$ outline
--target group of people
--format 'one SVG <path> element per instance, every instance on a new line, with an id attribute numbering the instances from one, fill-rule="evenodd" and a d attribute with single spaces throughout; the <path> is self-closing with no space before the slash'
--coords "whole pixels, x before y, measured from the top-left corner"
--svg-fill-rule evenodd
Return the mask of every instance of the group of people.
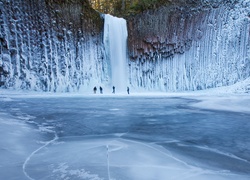
<path id="1" fill-rule="evenodd" d="M 100 85 L 99 91 L 100 89 L 100 94 L 103 94 L 103 89 Z M 93 88 L 94 94 L 96 94 L 97 88 L 98 87 L 95 87 Z"/>
<path id="2" fill-rule="evenodd" d="M 93 89 L 94 95 L 95 93 L 96 95 L 97 89 L 96 85 Z M 103 89 L 100 85 L 100 88 L 99 86 L 100 94 L 103 94 Z M 112 93 L 115 94 L 115 86 L 113 86 L 112 89 L 113 90 Z M 128 86 L 127 88 L 127 93 L 130 94 L 130 92 L 128 91 L 130 91 Z"/>

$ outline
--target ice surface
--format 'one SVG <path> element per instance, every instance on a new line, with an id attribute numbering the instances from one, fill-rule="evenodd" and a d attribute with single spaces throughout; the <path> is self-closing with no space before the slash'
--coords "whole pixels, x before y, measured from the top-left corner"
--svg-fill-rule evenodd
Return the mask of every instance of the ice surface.
<path id="1" fill-rule="evenodd" d="M 200 101 L 191 105 L 193 107 L 201 108 L 205 109 L 222 110 L 226 111 L 237 112 L 250 113 L 250 99 L 249 95 L 244 95 L 236 97 L 234 96 L 221 96 L 203 97 L 197 97 L 196 99 Z"/>
<path id="2" fill-rule="evenodd" d="M 250 166 L 249 121 L 249 113 L 244 106 L 248 105 L 249 98 L 248 94 L 232 94 L 218 89 L 212 92 L 204 91 L 189 93 L 161 93 L 149 94 L 115 95 L 109 94 L 101 96 L 74 94 L 60 94 L 26 93 L 0 90 L 0 112 L 6 111 L 0 114 L 1 131 L 0 150 L 4 156 L 0 156 L 0 179 L 6 179 L 40 179 L 91 179 L 95 180 L 106 179 L 140 179 L 144 180 L 159 179 L 174 179 L 178 180 L 187 179 L 201 180 L 216 179 L 220 180 L 249 179 Z M 227 105 L 227 110 L 222 106 Z M 216 107 L 216 111 L 212 110 Z"/>
<path id="3" fill-rule="evenodd" d="M 82 139 L 61 139 L 62 143 L 51 145 L 32 158 L 28 165 L 30 175 L 35 177 L 39 174 L 40 178 L 45 177 L 48 179 L 59 179 L 63 177 L 65 179 L 110 179 L 125 180 L 129 179 L 133 180 L 140 179 L 144 180 L 155 179 L 163 180 L 166 179 L 174 179 L 179 180 L 183 179 L 206 180 L 214 178 L 218 179 L 233 179 L 238 177 L 238 175 L 234 175 L 229 172 L 204 170 L 204 169 L 193 167 L 172 156 L 171 154 L 162 148 L 145 143 L 121 139 L 122 138 L 99 137 L 86 137 Z"/>
<path id="4" fill-rule="evenodd" d="M 23 165 L 29 155 L 33 150 L 40 146 L 34 141 L 39 140 L 37 133 L 38 132 L 28 125 L 21 121 L 6 113 L 1 112 L 3 110 L 0 110 L 0 128 L 1 133 L 0 146 L 0 179 L 27 179 L 24 174 Z"/>

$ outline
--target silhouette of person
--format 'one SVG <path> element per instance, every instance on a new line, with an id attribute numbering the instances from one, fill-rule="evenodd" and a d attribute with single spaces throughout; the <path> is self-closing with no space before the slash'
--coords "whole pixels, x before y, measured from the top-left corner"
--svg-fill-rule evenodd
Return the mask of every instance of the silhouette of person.
<path id="1" fill-rule="evenodd" d="M 100 89 L 99 87 L 100 90 L 100 94 L 103 94 L 103 89 L 100 85 Z"/>
<path id="2" fill-rule="evenodd" d="M 113 86 L 113 92 L 111 92 L 115 94 L 115 86 Z"/>
<path id="3" fill-rule="evenodd" d="M 127 92 L 129 95 L 129 87 L 127 87 Z"/>
<path id="4" fill-rule="evenodd" d="M 94 94 L 96 94 L 97 88 L 95 87 L 93 88 Z"/>

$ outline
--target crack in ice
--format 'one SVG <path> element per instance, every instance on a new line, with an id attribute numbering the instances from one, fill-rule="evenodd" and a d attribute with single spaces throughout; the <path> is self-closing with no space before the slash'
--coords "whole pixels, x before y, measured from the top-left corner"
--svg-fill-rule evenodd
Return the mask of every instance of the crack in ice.
<path id="1" fill-rule="evenodd" d="M 109 180 L 110 180 L 110 171 L 109 158 L 109 145 L 105 146 L 107 147 L 107 164 L 108 176 Z"/>
<path id="2" fill-rule="evenodd" d="M 31 177 L 30 176 L 27 172 L 26 169 L 26 167 L 28 163 L 32 157 L 33 156 L 42 149 L 49 145 L 50 144 L 56 141 L 57 139 L 58 141 L 58 137 L 56 133 L 55 132 L 55 137 L 50 141 L 46 142 L 45 144 L 34 151 L 28 156 L 23 164 L 22 169 L 23 167 L 23 172 L 28 179 L 31 180 L 36 180 Z"/>

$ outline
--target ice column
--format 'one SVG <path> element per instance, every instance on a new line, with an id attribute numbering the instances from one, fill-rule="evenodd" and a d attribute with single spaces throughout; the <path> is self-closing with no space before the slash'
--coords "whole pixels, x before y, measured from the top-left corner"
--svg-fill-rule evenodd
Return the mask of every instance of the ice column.
<path id="1" fill-rule="evenodd" d="M 127 35 L 128 37 L 127 29 L 126 20 L 122 18 L 118 18 L 110 15 L 105 15 L 104 36 L 104 42 L 106 55 L 108 60 L 110 60 L 110 70 L 111 82 L 112 82 L 111 86 L 115 86 L 117 92 L 122 92 L 126 91 L 127 83 L 127 56 L 126 58 L 127 52 Z"/>

